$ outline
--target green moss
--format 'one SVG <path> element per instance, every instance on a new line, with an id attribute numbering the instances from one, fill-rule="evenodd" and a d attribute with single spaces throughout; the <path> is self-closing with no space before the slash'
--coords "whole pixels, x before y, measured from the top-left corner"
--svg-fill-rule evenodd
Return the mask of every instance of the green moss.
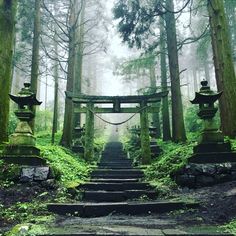
<path id="1" fill-rule="evenodd" d="M 1 162 L 0 165 L 1 167 L 0 180 L 14 180 L 18 178 L 20 174 L 21 168 L 19 166 L 12 164 L 8 164 Z"/>
<path id="2" fill-rule="evenodd" d="M 166 190 L 170 187 L 174 187 L 175 185 L 171 178 L 171 175 L 181 168 L 185 165 L 186 165 L 188 158 L 191 156 L 194 144 L 195 143 L 184 143 L 178 144 L 170 142 L 164 142 L 159 140 L 158 143 L 161 147 L 163 151 L 163 153 L 158 157 L 152 161 L 151 165 L 150 165 L 146 168 L 145 173 L 146 179 L 159 189 Z"/>
<path id="3" fill-rule="evenodd" d="M 227 224 L 223 226 L 220 227 L 227 232 L 232 233 L 230 234 L 236 235 L 236 219 L 234 219 Z"/>
<path id="4" fill-rule="evenodd" d="M 90 168 L 88 164 L 78 156 L 77 156 L 68 150 L 60 146 L 56 146 L 50 145 L 44 146 L 38 145 L 41 151 L 41 155 L 46 159 L 48 163 L 52 168 L 55 176 L 62 184 L 71 181 L 85 180 L 88 176 L 91 169 Z"/>

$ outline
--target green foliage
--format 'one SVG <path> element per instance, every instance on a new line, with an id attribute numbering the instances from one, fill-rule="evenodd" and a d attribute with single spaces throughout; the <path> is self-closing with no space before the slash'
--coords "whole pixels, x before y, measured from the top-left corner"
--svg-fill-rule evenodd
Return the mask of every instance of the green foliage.
<path id="1" fill-rule="evenodd" d="M 171 175 L 181 168 L 186 164 L 189 157 L 191 156 L 194 144 L 195 143 L 186 143 L 178 144 L 170 142 L 164 142 L 159 140 L 158 143 L 164 152 L 152 162 L 150 166 L 147 167 L 145 171 L 145 175 L 148 181 L 150 181 L 154 186 L 161 187 L 164 191 L 171 187 L 175 186 L 175 183 L 171 180 Z"/>
<path id="2" fill-rule="evenodd" d="M 35 122 L 35 130 L 36 132 L 45 131 L 51 131 L 52 127 L 53 114 L 54 113 L 48 110 L 37 110 L 37 112 Z"/>
<path id="3" fill-rule="evenodd" d="M 186 130 L 189 132 L 200 132 L 200 131 L 202 128 L 202 122 L 198 116 L 197 117 L 198 110 L 197 106 L 191 106 L 187 108 L 185 112 L 185 120 Z"/>
<path id="4" fill-rule="evenodd" d="M 142 48 L 145 44 L 147 36 L 150 32 L 150 27 L 155 21 L 155 16 L 160 13 L 159 5 L 154 3 L 148 2 L 151 4 L 146 4 L 140 1 L 134 0 L 129 1 L 125 0 L 117 1 L 113 10 L 114 18 L 120 20 L 118 24 L 118 29 L 122 36 L 125 43 L 126 41 L 131 48 L 135 46 L 138 48 Z"/>
<path id="5" fill-rule="evenodd" d="M 5 181 L 9 182 L 13 181 L 17 179 L 20 173 L 20 167 L 17 165 L 12 164 L 8 164 L 4 162 L 1 159 L 0 162 L 0 167 L 1 171 L 0 176 L 0 186 L 2 186 L 3 182 L 1 181 Z"/>
<path id="6" fill-rule="evenodd" d="M 51 142 L 51 132 L 50 132 L 46 130 L 47 131 L 43 131 L 37 132 L 36 133 L 35 137 L 36 135 L 37 144 L 40 145 L 44 146 L 44 145 L 46 146 L 50 144 Z M 61 131 L 55 134 L 55 144 L 59 144 L 62 133 Z"/>
<path id="7" fill-rule="evenodd" d="M 230 234 L 236 235 L 236 219 L 234 219 L 227 224 L 221 227 L 223 229 L 227 232 L 232 233 Z"/>
<path id="8" fill-rule="evenodd" d="M 18 121 L 18 120 L 13 111 L 10 111 L 9 116 L 9 123 L 8 130 L 9 134 L 15 133 L 13 132 L 15 131 Z"/>
<path id="9" fill-rule="evenodd" d="M 71 181 L 81 181 L 85 180 L 88 176 L 90 169 L 90 168 L 86 162 L 79 157 L 74 155 L 74 154 L 67 149 L 59 146 L 47 145 L 49 146 L 39 146 L 41 145 L 37 146 L 41 149 L 41 154 L 47 161 L 54 171 L 54 173 L 61 183 L 64 184 Z"/>

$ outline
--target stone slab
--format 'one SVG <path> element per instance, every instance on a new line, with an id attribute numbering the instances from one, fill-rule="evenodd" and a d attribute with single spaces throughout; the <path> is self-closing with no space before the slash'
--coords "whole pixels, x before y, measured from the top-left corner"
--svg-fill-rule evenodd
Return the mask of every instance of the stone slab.
<path id="1" fill-rule="evenodd" d="M 35 170 L 34 176 L 34 180 L 38 181 L 42 181 L 47 180 L 49 175 L 50 169 L 49 167 L 36 167 Z"/>
<path id="2" fill-rule="evenodd" d="M 112 202 L 104 203 L 91 203 L 85 202 L 87 203 L 63 204 L 48 204 L 48 210 L 54 213 L 64 215 L 71 214 L 82 217 L 98 217 L 105 216 L 110 214 L 114 214 L 137 215 L 144 215 L 154 213 L 158 213 L 169 212 L 175 210 L 193 208 L 200 206 L 196 203 L 189 204 L 183 202 L 153 201 L 151 202 L 124 202 L 110 203 Z"/>
<path id="3" fill-rule="evenodd" d="M 236 162 L 236 152 L 224 152 L 216 153 L 218 152 L 214 152 L 210 153 L 202 153 L 194 154 L 189 158 L 189 162 L 192 163 L 200 163 L 204 164 L 205 163 L 219 163 L 232 162 Z"/>
<path id="4" fill-rule="evenodd" d="M 130 182 L 116 183 L 110 183 L 88 182 L 77 187 L 83 189 L 92 191 L 97 190 L 114 191 L 129 190 L 133 189 L 140 190 L 151 190 L 152 188 L 148 183 L 140 182 L 128 183 Z"/>
<path id="5" fill-rule="evenodd" d="M 7 163 L 12 164 L 24 165 L 35 166 L 41 166 L 46 165 L 46 160 L 38 156 L 26 155 L 22 156 L 16 155 L 7 155 L 3 154 L 5 155 L 0 156 L 0 160 L 1 159 Z"/>

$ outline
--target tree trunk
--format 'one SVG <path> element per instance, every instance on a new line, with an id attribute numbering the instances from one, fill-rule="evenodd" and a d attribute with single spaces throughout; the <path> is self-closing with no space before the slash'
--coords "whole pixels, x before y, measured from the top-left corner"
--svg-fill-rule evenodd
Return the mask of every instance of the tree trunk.
<path id="1" fill-rule="evenodd" d="M 52 144 L 54 144 L 55 140 L 55 133 L 57 133 L 58 123 L 58 94 L 59 86 L 58 79 L 58 75 L 59 67 L 58 62 L 56 59 L 54 66 L 54 81 L 55 79 L 54 86 L 54 105 L 53 116 L 52 133 Z M 54 42 L 55 54 L 57 60 L 58 49 L 57 42 L 57 40 L 56 39 Z"/>
<path id="2" fill-rule="evenodd" d="M 38 84 L 39 68 L 39 51 L 40 31 L 40 20 L 41 14 L 40 12 L 41 0 L 35 0 L 34 20 L 33 46 L 32 51 L 31 78 L 31 89 L 36 95 L 37 93 Z M 31 128 L 34 133 L 35 120 L 34 118 L 30 123 Z M 35 105 L 32 109 L 35 115 L 36 109 Z"/>
<path id="3" fill-rule="evenodd" d="M 168 90 L 167 81 L 167 74 L 166 55 L 166 45 L 164 21 L 163 18 L 160 17 L 160 49 L 161 53 L 160 57 L 161 77 L 161 87 L 162 91 L 166 91 Z M 168 96 L 166 96 L 166 97 L 162 99 L 162 116 L 163 136 L 163 140 L 166 141 L 171 140 L 171 136 L 170 123 L 169 109 Z"/>
<path id="4" fill-rule="evenodd" d="M 158 113 L 154 113 L 152 114 L 152 118 L 153 126 L 157 128 L 157 138 L 161 138 L 161 133 L 160 116 L 160 107 L 159 103 L 154 103 L 150 106 L 159 108 L 159 112 Z M 151 64 L 150 67 L 150 81 L 151 93 L 155 93 L 156 91 L 156 80 L 155 69 L 154 64 Z"/>
<path id="5" fill-rule="evenodd" d="M 207 59 L 206 58 L 204 65 L 205 79 L 208 81 L 208 85 L 211 86 L 210 73 L 209 68 L 209 64 Z"/>
<path id="6" fill-rule="evenodd" d="M 75 22 L 76 18 L 75 13 L 75 5 L 74 0 L 71 4 L 70 9 L 70 17 L 69 22 L 70 20 L 69 39 L 69 46 L 68 63 L 67 80 L 66 91 L 73 92 L 74 88 L 74 83 L 75 63 L 75 44 L 76 40 L 75 35 Z M 72 141 L 73 118 L 73 104 L 71 99 L 65 98 L 65 108 L 64 117 L 63 132 L 61 141 L 60 144 L 66 147 L 71 147 Z"/>
<path id="7" fill-rule="evenodd" d="M 219 101 L 220 108 L 221 126 L 223 133 L 231 137 L 236 137 L 236 80 L 234 68 L 230 43 L 229 36 L 228 28 L 225 15 L 223 1 L 221 0 L 212 0 L 208 2 L 208 9 L 210 20 L 211 35 L 212 41 L 213 55 L 215 70 L 216 79 L 218 90 L 223 91 L 223 94 Z"/>
<path id="8" fill-rule="evenodd" d="M 80 11 L 80 17 L 78 23 L 77 21 L 76 36 L 77 40 L 76 41 L 76 53 L 75 62 L 76 66 L 75 69 L 74 90 L 75 94 L 80 94 L 82 91 L 82 69 L 83 63 L 84 39 L 84 28 L 85 14 L 86 2 L 85 0 L 81 0 L 79 5 L 79 1 L 77 0 L 76 3 L 76 8 L 79 13 Z M 76 126 L 80 126 L 81 119 L 81 115 L 80 113 L 76 113 L 75 115 L 74 113 L 74 129 Z"/>
<path id="9" fill-rule="evenodd" d="M 0 92 L 0 144 L 8 141 L 8 132 L 9 110 L 9 95 L 11 85 L 12 65 L 12 58 L 14 45 L 13 44 L 14 40 L 15 20 L 17 4 L 17 0 L 7 1 L 9 0 L 0 0 Z"/>
<path id="10" fill-rule="evenodd" d="M 199 87 L 198 83 L 197 72 L 195 66 L 192 70 L 193 76 L 193 82 L 194 88 L 194 92 L 198 92 L 199 89 L 197 88 Z"/>
<path id="11" fill-rule="evenodd" d="M 172 109 L 172 138 L 174 142 L 182 142 L 186 141 L 186 137 L 184 121 L 183 114 L 183 109 L 181 93 L 180 84 L 179 66 L 178 59 L 177 43 L 176 32 L 176 25 L 174 12 L 173 14 L 174 8 L 173 0 L 169 0 L 167 1 L 166 2 L 166 8 L 171 12 L 167 12 L 166 16 L 165 17 L 166 22 L 167 42 L 168 53 L 171 82 Z"/>

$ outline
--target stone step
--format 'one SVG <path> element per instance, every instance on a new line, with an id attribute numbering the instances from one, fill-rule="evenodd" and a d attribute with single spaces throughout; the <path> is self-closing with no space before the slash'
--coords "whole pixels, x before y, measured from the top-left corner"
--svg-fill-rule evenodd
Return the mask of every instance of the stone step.
<path id="1" fill-rule="evenodd" d="M 138 182 L 141 180 L 138 178 L 125 178 L 121 179 L 121 178 L 112 179 L 108 178 L 110 179 L 102 178 L 91 178 L 91 182 L 99 182 L 114 183 L 119 183 L 128 182 L 132 183 L 134 182 Z"/>
<path id="2" fill-rule="evenodd" d="M 137 190 L 128 190 L 124 191 L 84 191 L 83 194 L 83 201 L 103 202 L 119 202 L 128 200 L 146 198 L 151 199 L 155 199 L 157 198 L 157 194 L 155 191 Z"/>
<path id="3" fill-rule="evenodd" d="M 112 179 L 138 179 L 140 180 L 144 175 L 142 173 L 138 174 L 137 173 L 131 174 L 133 173 L 128 173 L 123 175 L 114 173 L 107 174 L 105 175 L 101 173 L 102 174 L 96 174 L 92 173 L 91 176 L 91 178 L 95 178 Z"/>
<path id="4" fill-rule="evenodd" d="M 114 165 L 114 167 L 119 166 L 121 166 L 121 168 L 128 166 L 128 167 L 132 168 L 132 163 L 124 162 L 109 162 L 111 163 L 107 162 L 102 162 L 98 163 L 98 166 L 103 166 L 101 165 L 113 167 Z"/>
<path id="5" fill-rule="evenodd" d="M 98 169 L 129 169 L 133 167 L 130 165 L 125 165 L 127 166 L 123 165 L 98 165 Z"/>
<path id="6" fill-rule="evenodd" d="M 198 232 L 200 233 L 195 232 L 195 233 L 177 230 L 175 230 L 169 229 L 169 231 L 154 229 L 139 229 L 140 233 L 134 233 L 124 234 L 123 232 L 117 233 L 119 232 L 109 233 L 103 233 L 87 232 L 69 233 L 53 233 L 47 234 L 49 233 L 41 234 L 37 234 L 37 236 L 97 236 L 122 236 L 126 235 L 133 236 L 177 236 L 233 236 L 233 234 L 222 233 L 214 232 Z"/>
<path id="7" fill-rule="evenodd" d="M 128 164 L 126 163 L 131 164 L 132 164 L 132 161 L 128 159 L 101 159 L 100 162 L 101 163 L 115 164 L 119 164 L 123 163 Z"/>
<path id="8" fill-rule="evenodd" d="M 116 191 L 133 190 L 133 189 L 140 190 L 150 190 L 153 188 L 147 183 L 141 182 L 137 182 L 129 183 L 131 182 L 113 183 L 93 182 L 89 182 L 79 186 L 79 188 L 90 191 L 99 190 L 112 191 Z"/>
<path id="9" fill-rule="evenodd" d="M 144 173 L 143 172 L 143 171 L 139 169 L 135 169 L 131 168 L 132 169 L 98 169 L 93 171 L 92 174 L 101 174 L 105 176 L 106 175 L 114 174 L 117 175 L 135 174 L 139 175 Z"/>
<path id="10" fill-rule="evenodd" d="M 140 215 L 145 215 L 155 213 L 160 213 L 169 212 L 175 210 L 190 208 L 195 208 L 199 206 L 199 204 L 195 203 L 176 202 L 164 201 L 154 201 L 150 202 L 124 202 L 110 203 L 112 202 L 104 203 L 56 203 L 48 204 L 47 207 L 49 211 L 60 215 L 68 215 L 68 214 L 76 216 L 85 217 L 96 217 L 105 216 L 111 214 Z"/>

